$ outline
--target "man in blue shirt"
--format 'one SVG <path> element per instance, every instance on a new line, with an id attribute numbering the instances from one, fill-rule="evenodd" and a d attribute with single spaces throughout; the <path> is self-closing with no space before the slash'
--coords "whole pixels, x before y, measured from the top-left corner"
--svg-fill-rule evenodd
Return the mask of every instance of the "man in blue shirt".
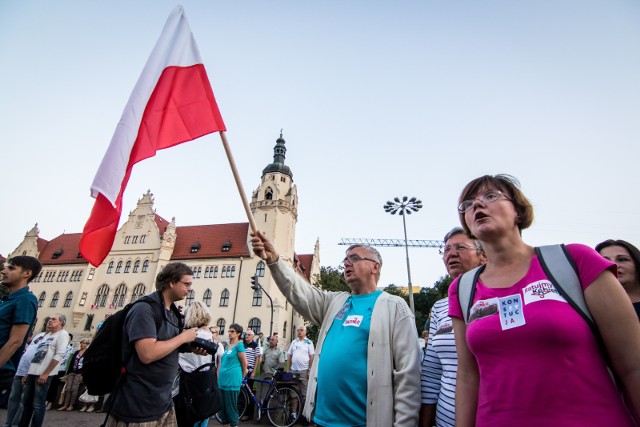
<path id="1" fill-rule="evenodd" d="M 0 298 L 0 401 L 8 396 L 15 372 L 26 343 L 27 338 L 30 334 L 36 317 L 37 309 L 37 299 L 30 291 L 28 285 L 41 271 L 42 265 L 36 258 L 29 256 L 16 256 L 7 261 L 0 275 L 2 283 L 8 288 L 8 294 Z"/>

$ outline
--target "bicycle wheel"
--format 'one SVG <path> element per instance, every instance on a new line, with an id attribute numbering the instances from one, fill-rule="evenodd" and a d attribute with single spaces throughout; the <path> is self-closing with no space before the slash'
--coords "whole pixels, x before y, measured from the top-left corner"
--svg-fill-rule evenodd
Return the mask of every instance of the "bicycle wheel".
<path id="1" fill-rule="evenodd" d="M 302 408 L 302 398 L 299 392 L 294 388 L 287 386 L 282 386 L 274 390 L 266 403 L 266 410 L 269 421 L 274 427 L 289 427 L 295 424 L 301 416 Z"/>
<path id="2" fill-rule="evenodd" d="M 238 397 L 238 403 L 237 403 L 239 418 L 242 418 L 245 414 L 249 405 L 250 399 L 250 398 L 247 392 L 243 387 L 240 391 Z"/>

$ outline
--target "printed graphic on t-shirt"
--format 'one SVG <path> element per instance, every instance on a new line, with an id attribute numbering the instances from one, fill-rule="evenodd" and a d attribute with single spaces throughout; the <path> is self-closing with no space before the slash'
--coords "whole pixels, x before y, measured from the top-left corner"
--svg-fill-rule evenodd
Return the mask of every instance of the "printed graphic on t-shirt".
<path id="1" fill-rule="evenodd" d="M 505 330 L 525 325 L 526 323 L 522 307 L 522 297 L 518 294 L 507 296 L 508 297 L 498 298 L 500 311 L 499 311 L 502 330 Z"/>
<path id="2" fill-rule="evenodd" d="M 553 300 L 563 302 L 567 302 L 549 280 L 541 280 L 536 282 L 535 282 L 528 285 L 523 288 L 524 304 L 528 304 L 533 302 Z"/>
<path id="3" fill-rule="evenodd" d="M 361 322 L 362 324 L 363 316 L 361 315 L 352 315 L 348 316 L 343 324 L 343 326 L 361 327 L 360 326 Z"/>
<path id="4" fill-rule="evenodd" d="M 335 318 L 339 320 L 345 319 L 344 318 L 351 304 L 350 300 L 347 300 L 343 305 L 339 312 L 336 314 Z"/>
<path id="5" fill-rule="evenodd" d="M 435 333 L 435 335 L 439 335 L 443 334 L 450 333 L 453 331 L 453 326 L 451 321 L 447 321 L 443 323 L 439 326 L 439 327 Z"/>
<path id="6" fill-rule="evenodd" d="M 497 298 L 491 298 L 489 299 L 476 301 L 472 306 L 469 318 L 469 323 L 477 319 L 492 315 L 498 313 L 498 302 Z"/>
<path id="7" fill-rule="evenodd" d="M 53 338 L 47 338 L 47 339 L 40 343 L 32 359 L 31 363 L 39 364 L 43 361 L 47 353 L 49 347 L 53 341 Z"/>

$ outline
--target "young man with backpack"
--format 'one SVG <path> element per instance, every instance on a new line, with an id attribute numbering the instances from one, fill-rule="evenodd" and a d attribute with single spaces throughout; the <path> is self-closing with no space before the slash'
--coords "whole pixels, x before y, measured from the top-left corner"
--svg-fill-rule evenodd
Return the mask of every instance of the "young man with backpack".
<path id="1" fill-rule="evenodd" d="M 180 331 L 181 320 L 175 302 L 185 299 L 192 285 L 192 270 L 182 262 L 168 263 L 156 277 L 156 292 L 149 296 L 154 300 L 148 303 L 138 303 L 131 306 L 126 315 L 122 343 L 126 372 L 107 402 L 107 408 L 110 412 L 106 425 L 110 427 L 117 427 L 137 425 L 172 426 L 177 425 L 171 395 L 171 388 L 178 369 L 178 347 L 196 340 L 197 327 Z M 159 315 L 161 319 L 157 322 Z"/>

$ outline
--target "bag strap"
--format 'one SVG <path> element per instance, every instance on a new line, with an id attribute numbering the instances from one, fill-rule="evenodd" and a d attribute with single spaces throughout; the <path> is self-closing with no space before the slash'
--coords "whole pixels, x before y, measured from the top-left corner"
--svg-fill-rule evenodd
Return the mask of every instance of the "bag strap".
<path id="1" fill-rule="evenodd" d="M 476 285 L 480 274 L 484 271 L 485 265 L 481 265 L 463 274 L 460 278 L 458 284 L 458 298 L 465 323 L 468 324 L 468 320 L 476 289 Z"/>

